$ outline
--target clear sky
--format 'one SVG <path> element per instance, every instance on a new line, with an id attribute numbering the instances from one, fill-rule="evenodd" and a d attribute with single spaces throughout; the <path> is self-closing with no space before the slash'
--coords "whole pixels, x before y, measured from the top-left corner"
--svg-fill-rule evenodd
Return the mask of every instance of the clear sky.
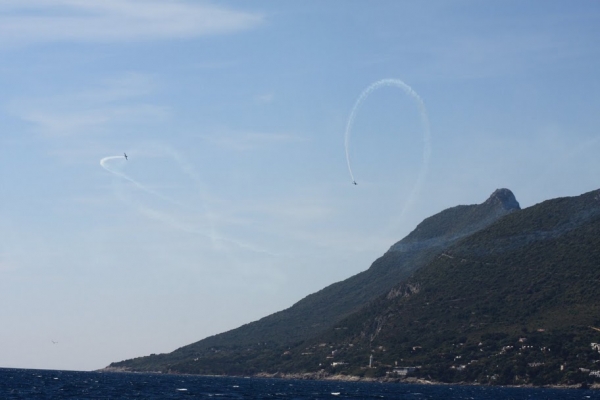
<path id="1" fill-rule="evenodd" d="M 425 218 L 450 206 L 483 202 L 496 188 L 510 188 L 523 208 L 553 197 L 577 195 L 600 187 L 600 23 L 600 3 L 596 1 L 337 1 L 47 0 L 0 1 L 0 367 L 94 370 L 127 358 L 169 351 L 288 307 L 310 293 L 362 271 Z M 381 79 L 396 79 L 411 87 L 416 96 L 400 84 L 376 86 L 358 107 L 347 139 L 352 171 L 358 184 L 353 186 L 346 160 L 345 137 L 350 112 L 365 89 Z M 422 99 L 430 123 L 430 137 L 426 135 L 416 95 Z"/>

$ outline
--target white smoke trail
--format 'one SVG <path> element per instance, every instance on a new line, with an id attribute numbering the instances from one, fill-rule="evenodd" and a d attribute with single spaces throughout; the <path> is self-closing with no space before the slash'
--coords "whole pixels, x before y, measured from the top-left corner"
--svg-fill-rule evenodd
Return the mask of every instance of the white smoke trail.
<path id="1" fill-rule="evenodd" d="M 229 243 L 248 251 L 265 254 L 272 256 L 281 256 L 281 254 L 274 253 L 237 240 L 218 235 L 214 226 L 214 222 L 209 213 L 209 232 L 186 225 L 179 222 L 172 217 L 146 207 L 140 207 L 139 211 L 143 214 L 151 218 L 162 222 L 172 227 L 186 232 L 203 236 L 211 240 L 215 247 L 220 243 Z M 139 189 L 172 204 L 189 210 L 189 208 L 178 202 L 151 189 L 122 172 L 109 167 L 109 161 L 119 159 L 124 160 L 124 156 L 109 156 L 101 159 L 100 164 L 105 170 L 133 184 Z M 197 180 L 197 178 L 193 172 L 192 168 L 175 152 L 168 153 L 175 158 L 177 162 L 184 170 L 187 175 Z"/>
<path id="2" fill-rule="evenodd" d="M 356 181 L 352 170 L 349 149 L 350 135 L 358 109 L 365 99 L 374 91 L 382 87 L 396 87 L 401 89 L 415 100 L 421 118 L 423 138 L 423 151 L 421 167 L 417 179 L 401 212 L 401 218 L 413 202 L 418 194 L 427 174 L 431 152 L 431 143 L 429 122 L 425 107 L 422 99 L 409 85 L 398 79 L 383 79 L 373 83 L 362 92 L 356 101 L 352 109 L 346 126 L 345 135 L 345 147 L 347 164 L 352 182 Z"/>
<path id="3" fill-rule="evenodd" d="M 161 199 L 178 206 L 183 206 L 174 200 L 159 193 L 151 189 L 140 183 L 134 179 L 123 173 L 117 170 L 110 168 L 107 164 L 108 161 L 116 159 L 124 159 L 124 156 L 111 156 L 100 159 L 100 164 L 104 169 L 113 174 L 134 184 L 138 188 Z"/>
<path id="4" fill-rule="evenodd" d="M 173 219 L 163 217 L 159 218 L 170 225 L 187 232 L 204 236 L 211 240 L 214 248 L 221 248 L 223 243 L 227 243 L 232 244 L 242 249 L 256 253 L 266 254 L 272 256 L 281 256 L 281 254 L 262 249 L 251 244 L 242 242 L 238 240 L 220 235 L 217 231 L 214 214 L 209 209 L 210 197 L 207 195 L 208 191 L 190 163 L 185 160 L 183 156 L 172 148 L 161 145 L 158 150 L 174 160 L 181 169 L 199 188 L 202 199 L 201 203 L 204 210 L 204 216 L 208 223 L 209 233 L 177 222 Z M 154 216 L 159 215 L 155 213 Z"/>
<path id="5" fill-rule="evenodd" d="M 144 215 L 161 222 L 171 227 L 191 234 L 200 235 L 210 239 L 215 248 L 217 244 L 222 247 L 222 244 L 231 244 L 237 247 L 251 252 L 269 255 L 270 256 L 282 256 L 282 254 L 276 253 L 256 247 L 250 244 L 244 243 L 237 240 L 219 235 L 212 228 L 208 233 L 206 230 L 200 229 L 188 223 L 189 224 L 184 223 L 168 214 L 162 213 L 153 209 L 145 207 L 140 207 L 140 212 Z"/>

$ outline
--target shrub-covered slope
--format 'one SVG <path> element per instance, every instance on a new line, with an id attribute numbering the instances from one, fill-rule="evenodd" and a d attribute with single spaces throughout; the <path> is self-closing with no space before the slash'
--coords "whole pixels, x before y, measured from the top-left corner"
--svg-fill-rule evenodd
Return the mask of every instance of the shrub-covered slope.
<path id="1" fill-rule="evenodd" d="M 408 236 L 391 247 L 389 251 L 373 263 L 369 269 L 341 282 L 336 283 L 308 296 L 289 308 L 228 332 L 213 336 L 179 349 L 169 354 L 154 355 L 110 364 L 114 367 L 136 370 L 155 371 L 179 370 L 177 366 L 193 362 L 196 367 L 204 363 L 192 360 L 212 358 L 211 365 L 186 371 L 200 373 L 239 373 L 241 369 L 233 370 L 225 366 L 239 364 L 249 365 L 259 364 L 258 360 L 238 362 L 230 358 L 243 348 L 252 348 L 251 353 L 260 356 L 264 348 L 280 348 L 308 339 L 326 331 L 344 318 L 359 310 L 373 300 L 392 289 L 395 285 L 410 276 L 412 272 L 425 265 L 458 240 L 486 227 L 503 216 L 520 208 L 512 192 L 506 189 L 498 189 L 483 203 L 478 205 L 458 206 L 443 211 L 425 220 Z"/>
<path id="2" fill-rule="evenodd" d="M 459 381 L 502 384 L 527 384 L 590 383 L 600 378 L 600 346 L 593 345 L 600 342 L 600 190 L 576 197 L 553 199 L 507 216 L 487 228 L 463 239 L 439 255 L 425 267 L 359 312 L 341 321 L 329 331 L 288 351 L 287 358 L 276 366 L 279 370 L 289 371 L 325 369 L 330 372 L 364 375 L 381 375 L 392 372 L 395 367 L 419 367 L 412 373 L 420 377 L 449 382 Z M 374 359 L 374 368 L 365 368 L 371 355 Z"/>

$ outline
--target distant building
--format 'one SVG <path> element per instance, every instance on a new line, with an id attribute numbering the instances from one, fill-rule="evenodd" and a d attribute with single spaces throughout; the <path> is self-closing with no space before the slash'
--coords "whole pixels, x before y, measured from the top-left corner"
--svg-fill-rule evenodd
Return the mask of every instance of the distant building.
<path id="1" fill-rule="evenodd" d="M 529 365 L 527 366 L 532 367 L 538 367 L 544 365 L 544 363 L 540 362 L 532 362 L 527 364 Z"/>
<path id="2" fill-rule="evenodd" d="M 415 372 L 417 369 L 417 367 L 397 367 L 393 369 L 392 373 L 398 376 L 406 376 L 411 373 Z"/>

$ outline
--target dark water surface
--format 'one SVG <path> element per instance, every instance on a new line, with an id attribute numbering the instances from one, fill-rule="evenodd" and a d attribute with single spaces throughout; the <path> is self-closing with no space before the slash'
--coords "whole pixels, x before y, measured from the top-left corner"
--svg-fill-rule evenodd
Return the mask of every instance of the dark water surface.
<path id="1" fill-rule="evenodd" d="M 513 388 L 466 386 L 436 386 L 388 383 L 373 383 L 289 380 L 144 374 L 106 373 L 15 369 L 0 369 L 0 399 L 203 399 L 415 399 L 552 399 L 600 399 L 600 391 L 582 390 Z"/>

